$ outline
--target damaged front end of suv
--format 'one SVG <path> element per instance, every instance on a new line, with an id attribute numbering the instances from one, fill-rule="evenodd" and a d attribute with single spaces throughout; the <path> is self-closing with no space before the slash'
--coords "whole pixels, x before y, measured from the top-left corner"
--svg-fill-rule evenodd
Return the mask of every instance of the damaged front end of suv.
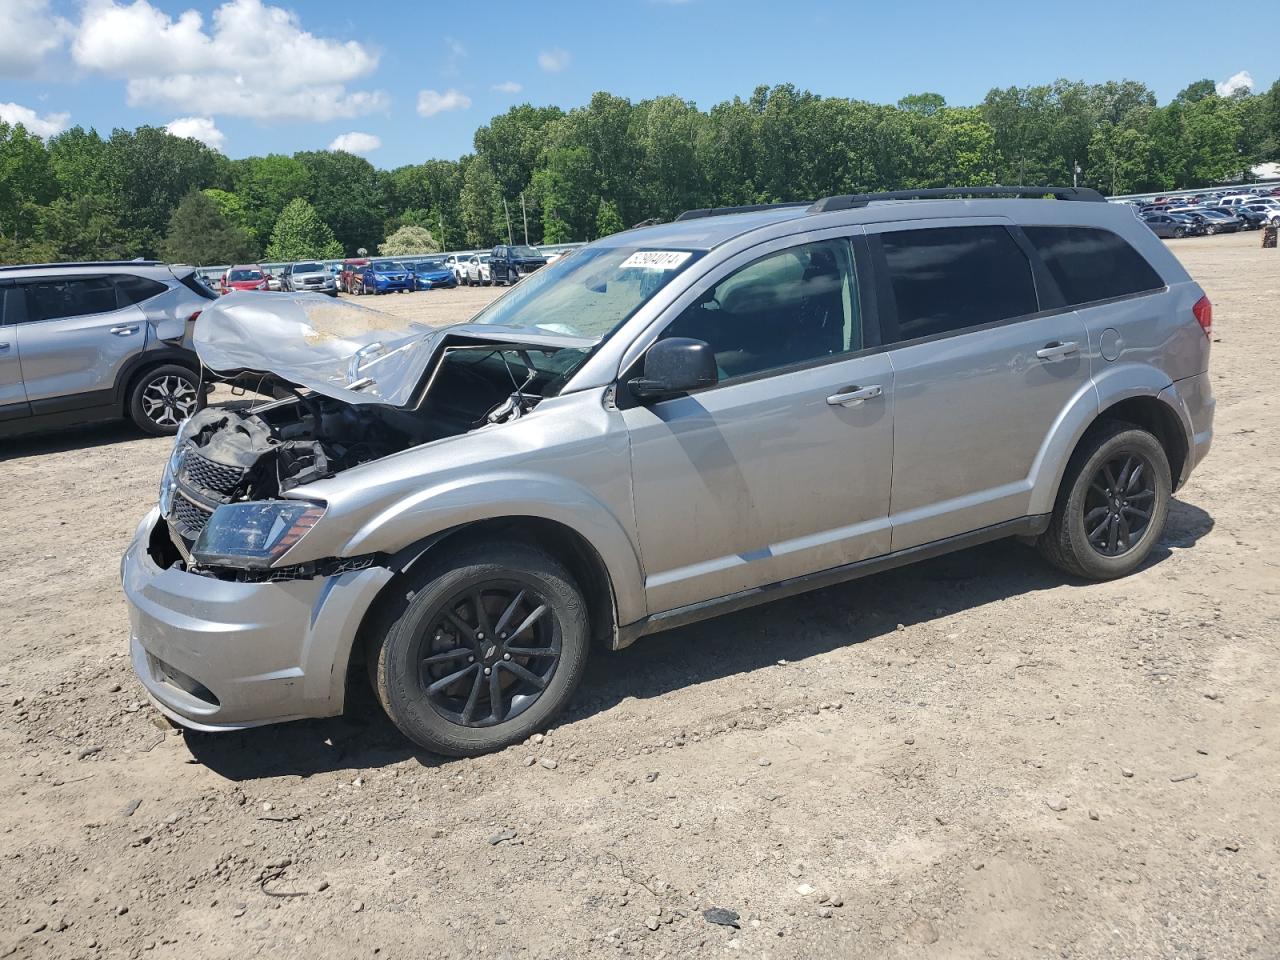
<path id="1" fill-rule="evenodd" d="M 614 377 L 590 372 L 614 362 L 600 355 L 613 332 L 650 302 L 696 253 L 655 255 L 615 241 L 546 268 L 484 309 L 471 323 L 439 329 L 321 295 L 228 295 L 202 314 L 192 340 L 208 376 L 234 380 L 231 398 L 223 388 L 181 426 L 164 472 L 157 505 L 142 522 L 121 563 L 135 670 L 155 705 L 177 723 L 198 729 L 223 730 L 342 712 L 349 668 L 363 658 L 387 715 L 416 743 L 440 752 L 468 755 L 520 740 L 560 711 L 582 674 L 590 641 L 620 644 L 619 624 L 641 620 L 645 612 L 642 569 L 634 536 L 629 442 L 615 399 Z"/>
<path id="2" fill-rule="evenodd" d="M 276 565 L 323 515 L 325 506 L 306 500 L 301 488 L 403 450 L 521 418 L 558 386 L 591 346 L 591 340 L 534 332 L 517 339 L 493 329 L 454 327 L 446 332 L 425 328 L 385 329 L 394 319 L 358 306 L 302 298 L 222 302 L 201 324 L 195 342 L 204 364 L 213 371 L 234 370 L 237 385 L 251 385 L 266 375 L 251 370 L 262 359 L 253 344 L 266 340 L 275 344 L 270 379 L 279 400 L 204 408 L 184 423 L 163 476 L 159 504 L 172 549 L 162 557 L 200 575 L 240 581 L 278 580 L 357 569 L 372 564 L 372 557 L 332 559 L 282 567 Z"/>
<path id="3" fill-rule="evenodd" d="M 237 400 L 201 409 L 183 424 L 165 468 L 157 508 L 144 520 L 122 566 L 131 611 L 133 664 L 157 707 L 188 727 L 216 731 L 342 711 L 348 663 L 360 654 L 355 637 L 381 590 L 416 560 L 424 540 L 413 533 L 421 518 L 387 522 L 386 511 L 413 511 L 413 502 L 454 496 L 430 481 L 463 490 L 477 463 L 510 460 L 509 440 L 475 444 L 486 432 L 501 431 L 533 413 L 589 354 L 595 341 L 562 333 L 475 325 L 440 330 L 409 323 L 357 305 L 310 296 L 252 297 L 231 295 L 206 312 L 195 333 L 195 346 L 210 376 L 231 372 L 237 387 L 270 391 L 275 400 Z M 417 459 L 396 464 L 407 452 Z"/>

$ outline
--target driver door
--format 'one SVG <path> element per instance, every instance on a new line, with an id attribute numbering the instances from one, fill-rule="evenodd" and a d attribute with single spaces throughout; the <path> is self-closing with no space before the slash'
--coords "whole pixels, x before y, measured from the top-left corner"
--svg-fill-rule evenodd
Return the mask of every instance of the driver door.
<path id="1" fill-rule="evenodd" d="M 893 376 L 887 355 L 865 349 L 859 288 L 850 238 L 838 236 L 799 245 L 792 239 L 765 244 L 723 264 L 672 306 L 676 315 L 658 335 L 707 341 L 715 351 L 720 382 L 707 390 L 623 409 L 631 442 L 635 513 L 651 615 L 885 554 L 890 546 L 889 501 L 893 445 Z"/>

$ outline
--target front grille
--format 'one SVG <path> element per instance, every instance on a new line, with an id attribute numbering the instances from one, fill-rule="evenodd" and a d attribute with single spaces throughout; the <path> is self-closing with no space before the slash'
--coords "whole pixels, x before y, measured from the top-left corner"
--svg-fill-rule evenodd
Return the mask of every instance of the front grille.
<path id="1" fill-rule="evenodd" d="M 207 512 L 178 493 L 173 499 L 169 520 L 175 531 L 186 540 L 193 541 L 197 538 L 212 514 Z"/>
<path id="2" fill-rule="evenodd" d="M 181 460 L 180 472 L 192 485 L 223 495 L 228 495 L 235 491 L 243 479 L 246 471 L 241 468 L 217 463 L 204 457 L 189 448 Z"/>

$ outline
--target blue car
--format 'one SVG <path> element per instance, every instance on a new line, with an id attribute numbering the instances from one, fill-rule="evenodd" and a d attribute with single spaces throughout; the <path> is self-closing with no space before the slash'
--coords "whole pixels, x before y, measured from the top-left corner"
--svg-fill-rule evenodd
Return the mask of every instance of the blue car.
<path id="1" fill-rule="evenodd" d="M 413 275 L 416 290 L 426 290 L 438 287 L 446 287 L 451 288 L 457 286 L 457 279 L 452 270 L 445 262 L 443 258 L 429 258 L 407 264 Z"/>
<path id="2" fill-rule="evenodd" d="M 364 294 L 381 294 L 393 292 L 409 292 L 415 289 L 414 273 L 404 264 L 393 260 L 377 259 L 365 266 L 361 276 L 360 292 Z"/>

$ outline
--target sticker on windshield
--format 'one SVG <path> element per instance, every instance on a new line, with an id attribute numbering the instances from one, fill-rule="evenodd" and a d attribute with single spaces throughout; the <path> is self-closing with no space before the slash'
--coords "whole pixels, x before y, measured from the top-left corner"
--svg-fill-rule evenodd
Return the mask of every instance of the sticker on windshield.
<path id="1" fill-rule="evenodd" d="M 631 268 L 666 271 L 678 268 L 693 255 L 687 251 L 637 251 L 624 260 L 620 265 L 619 269 Z"/>

